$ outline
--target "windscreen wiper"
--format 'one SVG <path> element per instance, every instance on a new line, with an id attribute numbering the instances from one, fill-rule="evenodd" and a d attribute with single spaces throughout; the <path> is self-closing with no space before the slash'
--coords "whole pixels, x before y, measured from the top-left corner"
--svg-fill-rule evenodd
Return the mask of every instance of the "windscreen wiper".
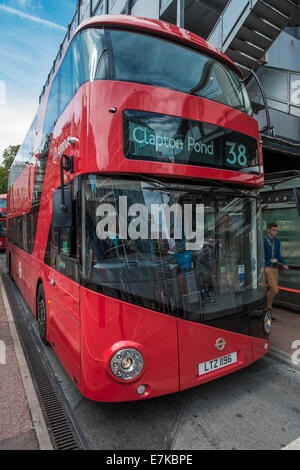
<path id="1" fill-rule="evenodd" d="M 187 192 L 191 194 L 203 194 L 203 193 L 207 194 L 207 191 L 199 189 L 192 189 L 192 188 L 176 184 L 176 185 L 169 184 L 162 181 L 158 179 L 141 174 L 140 175 L 141 179 L 148 181 L 157 185 L 152 189 L 159 189 L 163 188 L 174 191 L 183 191 Z M 259 199 L 259 197 L 253 194 L 249 194 L 241 191 L 236 188 L 226 186 L 227 185 L 214 180 L 206 179 L 204 181 L 208 183 L 224 189 L 229 190 L 226 194 L 232 194 L 240 198 L 253 199 Z"/>
<path id="2" fill-rule="evenodd" d="M 167 189 L 171 191 L 182 191 L 187 192 L 191 194 L 203 194 L 203 193 L 207 194 L 207 191 L 199 189 L 199 190 L 194 189 L 181 185 L 178 184 L 174 185 L 166 183 L 158 179 L 140 174 L 141 179 L 148 181 L 155 184 L 157 186 L 153 186 L 152 189 Z"/>
<path id="3" fill-rule="evenodd" d="M 231 186 L 229 187 L 225 184 L 218 181 L 208 179 L 205 181 L 207 181 L 211 184 L 213 184 L 217 186 L 227 190 L 229 189 L 231 193 L 232 193 L 238 196 L 239 197 L 246 199 L 260 199 L 259 197 L 255 195 L 250 193 L 244 192 L 243 191 Z"/>

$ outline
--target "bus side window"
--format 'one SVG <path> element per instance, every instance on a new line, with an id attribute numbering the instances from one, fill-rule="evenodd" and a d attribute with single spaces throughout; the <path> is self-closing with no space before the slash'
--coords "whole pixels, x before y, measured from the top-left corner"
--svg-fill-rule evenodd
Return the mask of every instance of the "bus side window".
<path id="1" fill-rule="evenodd" d="M 60 86 L 59 107 L 59 115 L 61 115 L 68 104 L 71 100 L 74 94 L 73 77 L 73 51 L 71 47 L 66 54 L 62 65 L 59 72 L 60 78 Z"/>
<path id="2" fill-rule="evenodd" d="M 45 255 L 45 263 L 71 279 L 78 282 L 78 262 L 76 234 L 76 197 L 73 195 L 73 224 L 72 228 L 67 227 L 63 228 L 55 228 L 51 227 Z M 73 181 L 70 185 L 73 186 Z"/>
<path id="3" fill-rule="evenodd" d="M 68 228 L 63 228 L 59 229 L 59 253 L 60 253 L 67 256 L 76 257 L 76 248 L 72 242 L 72 232 L 71 234 L 72 229 Z"/>
<path id="4" fill-rule="evenodd" d="M 87 82 L 97 80 L 104 80 L 109 78 L 109 73 L 108 54 L 104 29 L 97 29 L 89 28 L 78 33 L 72 42 L 73 58 L 73 82 L 74 94 L 78 90 L 81 85 Z"/>
<path id="5" fill-rule="evenodd" d="M 24 141 L 17 154 L 12 164 L 11 169 L 9 173 L 8 184 L 8 189 L 9 189 L 33 157 L 34 145 L 34 141 L 37 122 L 37 117 L 35 117 L 29 130 Z M 6 204 L 6 200 L 1 200 L 5 202 Z"/>
<path id="6" fill-rule="evenodd" d="M 50 141 L 48 141 L 52 135 L 55 124 L 58 118 L 59 106 L 59 73 L 54 79 L 50 92 L 47 104 L 47 108 L 44 122 L 43 129 L 42 147 L 46 146 L 46 147 L 50 146 Z"/>

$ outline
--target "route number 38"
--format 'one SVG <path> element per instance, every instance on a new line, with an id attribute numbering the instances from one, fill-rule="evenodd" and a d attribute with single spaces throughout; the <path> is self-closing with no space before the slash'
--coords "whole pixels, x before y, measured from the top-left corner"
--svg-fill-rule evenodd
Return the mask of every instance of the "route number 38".
<path id="1" fill-rule="evenodd" d="M 235 143 L 231 142 L 226 142 L 226 145 L 230 147 L 229 152 L 229 156 L 226 160 L 228 164 L 233 166 L 238 164 L 239 165 L 243 167 L 246 166 L 247 162 L 247 156 L 246 151 L 247 153 L 247 149 L 244 144 L 239 145 Z"/>

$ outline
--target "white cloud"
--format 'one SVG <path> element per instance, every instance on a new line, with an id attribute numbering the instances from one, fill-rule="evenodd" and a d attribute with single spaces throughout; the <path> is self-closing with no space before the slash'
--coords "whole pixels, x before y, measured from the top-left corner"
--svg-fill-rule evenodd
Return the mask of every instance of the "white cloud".
<path id="1" fill-rule="evenodd" d="M 33 9 L 34 10 L 43 8 L 41 3 L 40 0 L 10 0 L 9 3 L 14 7 L 16 3 L 17 3 L 19 7 L 24 9 L 29 8 Z"/>
<path id="2" fill-rule="evenodd" d="M 6 103 L 6 87 L 4 81 L 0 80 L 0 105 L 5 105 Z"/>
<path id="3" fill-rule="evenodd" d="M 24 8 L 30 6 L 31 2 L 31 0 L 17 0 L 17 2 L 19 5 L 19 6 Z"/>
<path id="4" fill-rule="evenodd" d="M 55 29 L 66 31 L 66 28 L 53 22 L 42 19 L 38 17 L 27 14 L 19 10 L 0 4 L 0 10 L 10 14 L 16 15 L 22 18 L 39 24 L 44 25 L 50 28 Z"/>

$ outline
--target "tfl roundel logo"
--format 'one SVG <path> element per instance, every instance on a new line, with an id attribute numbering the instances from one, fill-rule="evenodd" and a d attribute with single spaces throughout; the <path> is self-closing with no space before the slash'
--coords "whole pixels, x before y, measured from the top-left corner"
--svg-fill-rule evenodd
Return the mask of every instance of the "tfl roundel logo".
<path id="1" fill-rule="evenodd" d="M 19 263 L 19 270 L 18 268 L 19 273 L 19 277 L 21 280 L 22 276 L 22 265 L 20 260 Z"/>
<path id="2" fill-rule="evenodd" d="M 223 351 L 226 345 L 226 341 L 222 338 L 218 338 L 220 339 L 217 339 L 215 346 L 219 351 Z"/>

